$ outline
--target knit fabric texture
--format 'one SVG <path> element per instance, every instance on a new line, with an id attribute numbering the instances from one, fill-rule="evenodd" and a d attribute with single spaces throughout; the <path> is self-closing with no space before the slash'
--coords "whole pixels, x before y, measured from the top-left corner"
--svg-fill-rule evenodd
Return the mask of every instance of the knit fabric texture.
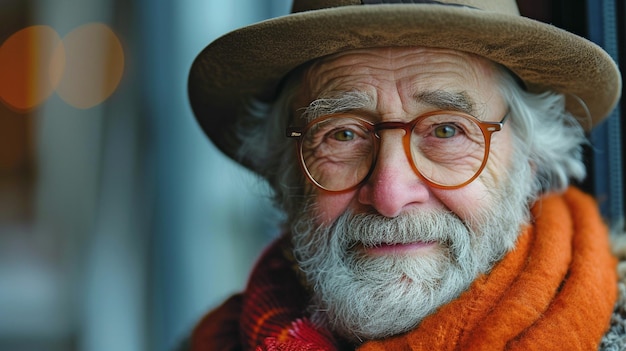
<path id="1" fill-rule="evenodd" d="M 624 336 L 619 332 L 620 320 L 624 328 L 624 310 L 613 312 L 618 293 L 615 267 L 616 261 L 610 252 L 608 234 L 592 198 L 571 187 L 565 194 L 543 197 L 532 209 L 534 223 L 521 233 L 516 248 L 510 252 L 487 274 L 479 276 L 468 290 L 424 320 L 410 332 L 382 340 L 369 341 L 354 347 L 343 346 L 329 331 L 307 319 L 309 293 L 300 283 L 293 261 L 289 257 L 289 239 L 282 237 L 264 253 L 252 274 L 245 292 L 230 299 L 203 319 L 195 329 L 191 339 L 191 349 L 195 351 L 214 350 L 323 350 L 328 351 L 352 349 L 363 351 L 404 350 L 595 350 L 617 344 L 616 340 Z M 610 324 L 614 327 L 607 333 Z"/>

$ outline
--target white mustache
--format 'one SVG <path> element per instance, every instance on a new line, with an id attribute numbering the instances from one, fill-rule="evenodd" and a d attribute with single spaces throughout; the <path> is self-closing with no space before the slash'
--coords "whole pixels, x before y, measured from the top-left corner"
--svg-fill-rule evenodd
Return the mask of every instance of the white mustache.
<path id="1" fill-rule="evenodd" d="M 360 214 L 344 213 L 333 225 L 329 230 L 336 238 L 345 252 L 349 251 L 353 248 L 360 246 L 367 248 L 385 245 L 408 244 L 419 242 L 436 242 L 442 247 L 447 247 L 453 255 L 458 257 L 474 235 L 472 230 L 459 218 L 449 211 L 433 212 L 409 213 L 393 218 L 389 218 L 375 214 Z"/>

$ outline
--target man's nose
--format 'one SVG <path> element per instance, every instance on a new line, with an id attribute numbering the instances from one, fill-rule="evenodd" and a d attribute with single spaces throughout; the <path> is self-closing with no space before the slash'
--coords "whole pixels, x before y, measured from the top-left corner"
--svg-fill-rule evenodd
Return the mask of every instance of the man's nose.
<path id="1" fill-rule="evenodd" d="M 380 146 L 375 168 L 369 178 L 358 191 L 358 199 L 361 204 L 371 206 L 380 214 L 387 217 L 396 217 L 409 207 L 425 203 L 430 198 L 430 192 L 428 187 L 414 171 L 403 146 L 402 139 L 404 131 L 395 129 L 381 132 Z"/>

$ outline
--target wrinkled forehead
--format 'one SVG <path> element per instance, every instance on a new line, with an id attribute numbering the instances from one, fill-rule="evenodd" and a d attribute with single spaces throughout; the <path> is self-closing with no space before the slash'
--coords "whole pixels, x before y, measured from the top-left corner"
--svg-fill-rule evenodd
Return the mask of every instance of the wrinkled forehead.
<path id="1" fill-rule="evenodd" d="M 399 95 L 404 99 L 411 100 L 414 96 L 427 94 L 433 91 L 442 91 L 457 94 L 463 94 L 480 105 L 494 102 L 494 97 L 500 100 L 497 85 L 497 78 L 501 71 L 497 64 L 479 56 L 454 50 L 417 47 L 403 47 L 401 48 L 372 48 L 346 51 L 322 58 L 313 62 L 303 71 L 300 89 L 296 101 L 296 106 L 304 107 L 314 100 L 322 98 L 335 98 L 347 92 L 358 91 L 370 95 L 375 104 L 385 100 L 387 93 Z"/>

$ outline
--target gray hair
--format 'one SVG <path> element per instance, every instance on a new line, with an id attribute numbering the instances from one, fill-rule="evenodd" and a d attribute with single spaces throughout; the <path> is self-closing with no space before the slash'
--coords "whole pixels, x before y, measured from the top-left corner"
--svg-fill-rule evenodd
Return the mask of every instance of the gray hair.
<path id="1" fill-rule="evenodd" d="M 299 75 L 291 74 L 284 83 L 280 94 L 273 103 L 266 103 L 255 100 L 250 100 L 245 110 L 247 114 L 241 119 L 242 125 L 251 126 L 254 128 L 239 128 L 240 132 L 239 137 L 242 142 L 238 154 L 239 159 L 248 161 L 252 168 L 263 178 L 268 182 L 271 188 L 275 205 L 290 218 L 301 210 L 305 202 L 305 178 L 299 163 L 294 140 L 286 137 L 286 129 L 292 121 L 292 108 L 294 99 L 300 84 Z"/>
<path id="2" fill-rule="evenodd" d="M 500 68 L 500 92 L 510 108 L 509 122 L 512 126 L 515 150 L 524 156 L 521 160 L 528 160 L 534 174 L 530 202 L 542 194 L 549 192 L 559 192 L 564 190 L 572 180 L 582 180 L 586 174 L 582 148 L 587 142 L 583 129 L 575 117 L 565 110 L 565 95 L 550 91 L 537 94 L 525 91 L 505 68 Z M 285 82 L 278 98 L 271 104 L 251 101 L 248 105 L 245 124 L 257 126 L 241 134 L 242 145 L 239 151 L 239 157 L 248 161 L 259 175 L 267 180 L 274 193 L 274 202 L 290 219 L 306 205 L 305 178 L 300 168 L 295 149 L 295 142 L 285 136 L 285 130 L 292 121 L 293 102 L 299 86 L 299 75 L 291 75 Z M 331 99 L 316 100 L 313 104 L 319 104 L 325 100 L 333 106 Z"/>
<path id="3" fill-rule="evenodd" d="M 532 193 L 536 197 L 549 192 L 561 192 L 565 190 L 572 180 L 581 181 L 586 177 L 586 169 L 583 159 L 583 146 L 588 144 L 582 124 L 589 121 L 580 121 L 565 109 L 565 103 L 566 99 L 564 95 L 553 91 L 548 91 L 541 93 L 530 93 L 521 88 L 510 73 L 504 72 L 500 77 L 500 92 L 510 108 L 510 122 L 513 128 L 514 147 L 525 154 L 534 172 Z"/>

